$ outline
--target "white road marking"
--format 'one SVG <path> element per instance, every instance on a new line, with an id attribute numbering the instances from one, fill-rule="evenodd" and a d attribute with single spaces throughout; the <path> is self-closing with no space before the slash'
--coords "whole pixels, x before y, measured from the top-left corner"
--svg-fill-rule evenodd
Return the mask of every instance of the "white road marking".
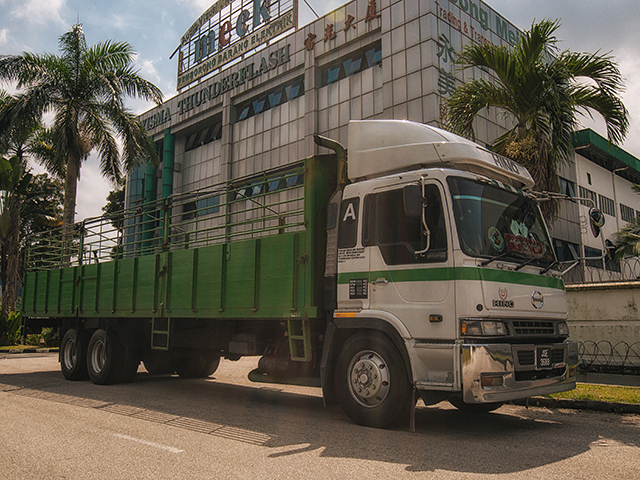
<path id="1" fill-rule="evenodd" d="M 137 442 L 148 446 L 166 450 L 172 453 L 180 453 L 185 451 L 172 447 L 140 439 L 128 436 L 127 435 L 115 434 L 115 436 L 120 438 Z"/>

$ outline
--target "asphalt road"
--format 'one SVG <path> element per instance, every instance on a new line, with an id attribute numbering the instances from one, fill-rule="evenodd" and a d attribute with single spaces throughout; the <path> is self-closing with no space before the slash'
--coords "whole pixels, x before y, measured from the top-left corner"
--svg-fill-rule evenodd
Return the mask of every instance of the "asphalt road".
<path id="1" fill-rule="evenodd" d="M 480 479 L 491 478 L 544 479 L 640 479 L 640 416 L 596 412 L 504 406 L 489 416 L 465 416 L 445 403 L 429 408 L 419 404 L 416 414 L 416 434 L 405 430 L 378 430 L 353 425 L 337 406 L 323 407 L 320 389 L 250 383 L 245 377 L 257 360 L 224 361 L 211 379 L 187 380 L 169 376 L 151 377 L 141 368 L 132 384 L 99 387 L 89 382 L 68 382 L 60 374 L 56 354 L 0 355 L 0 477 L 7 479 L 140 479 L 144 478 L 235 479 L 424 479 Z"/>

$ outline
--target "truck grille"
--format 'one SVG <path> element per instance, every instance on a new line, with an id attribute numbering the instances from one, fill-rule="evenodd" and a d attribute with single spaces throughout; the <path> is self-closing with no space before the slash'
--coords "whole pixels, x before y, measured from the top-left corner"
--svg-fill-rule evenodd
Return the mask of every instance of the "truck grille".
<path id="1" fill-rule="evenodd" d="M 513 326 L 515 335 L 552 335 L 555 333 L 554 322 L 550 321 L 525 321 L 513 320 Z"/>

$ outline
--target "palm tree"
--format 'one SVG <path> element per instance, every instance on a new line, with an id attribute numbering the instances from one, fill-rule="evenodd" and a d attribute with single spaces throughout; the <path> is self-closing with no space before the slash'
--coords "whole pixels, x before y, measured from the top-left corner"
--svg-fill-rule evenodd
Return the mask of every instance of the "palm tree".
<path id="1" fill-rule="evenodd" d="M 467 44 L 457 61 L 463 68 L 478 67 L 492 72 L 495 77 L 493 81 L 476 79 L 458 88 L 447 102 L 450 130 L 475 140 L 473 121 L 483 108 L 495 107 L 513 122 L 514 127 L 493 141 L 490 148 L 519 162 L 529 169 L 539 191 L 558 191 L 557 168 L 563 163 L 572 161 L 573 151 L 571 135 L 577 125 L 577 115 L 598 113 L 605 120 L 609 142 L 620 143 L 627 134 L 629 124 L 628 113 L 619 96 L 623 88 L 622 78 L 614 59 L 607 55 L 558 51 L 555 31 L 561 26 L 558 21 L 544 20 L 539 23 L 533 23 L 530 30 L 523 32 L 517 45 L 511 48 L 485 44 Z M 542 202 L 543 212 L 548 219 L 553 220 L 557 213 L 557 202 Z"/>
<path id="2" fill-rule="evenodd" d="M 46 164 L 50 171 L 65 173 L 63 224 L 69 230 L 75 219 L 76 191 L 82 162 L 95 150 L 99 156 L 102 175 L 115 182 L 140 162 L 156 159 L 154 144 L 134 115 L 124 105 L 124 97 L 137 97 L 158 103 L 162 102 L 162 93 L 156 86 L 141 77 L 132 66 L 135 54 L 129 43 L 108 41 L 88 47 L 81 25 L 74 25 L 69 32 L 62 35 L 59 40 L 60 55 L 48 54 L 40 55 L 28 53 L 0 56 L 0 79 L 16 83 L 21 92 L 17 97 L 16 107 L 0 117 L 0 132 L 18 119 L 26 116 L 41 119 L 46 112 L 53 112 L 54 119 L 50 129 L 54 155 Z M 122 141 L 122 158 L 119 152 L 117 138 Z"/>

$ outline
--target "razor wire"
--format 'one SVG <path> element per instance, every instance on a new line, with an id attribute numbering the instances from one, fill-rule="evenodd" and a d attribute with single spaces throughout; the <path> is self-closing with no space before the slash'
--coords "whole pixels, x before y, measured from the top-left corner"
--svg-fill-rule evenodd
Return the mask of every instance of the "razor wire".
<path id="1" fill-rule="evenodd" d="M 598 342 L 590 341 L 578 342 L 579 352 L 579 370 L 584 371 L 610 373 L 640 374 L 640 342 L 636 342 L 631 344 L 623 341 L 615 343 L 603 340 Z"/>

